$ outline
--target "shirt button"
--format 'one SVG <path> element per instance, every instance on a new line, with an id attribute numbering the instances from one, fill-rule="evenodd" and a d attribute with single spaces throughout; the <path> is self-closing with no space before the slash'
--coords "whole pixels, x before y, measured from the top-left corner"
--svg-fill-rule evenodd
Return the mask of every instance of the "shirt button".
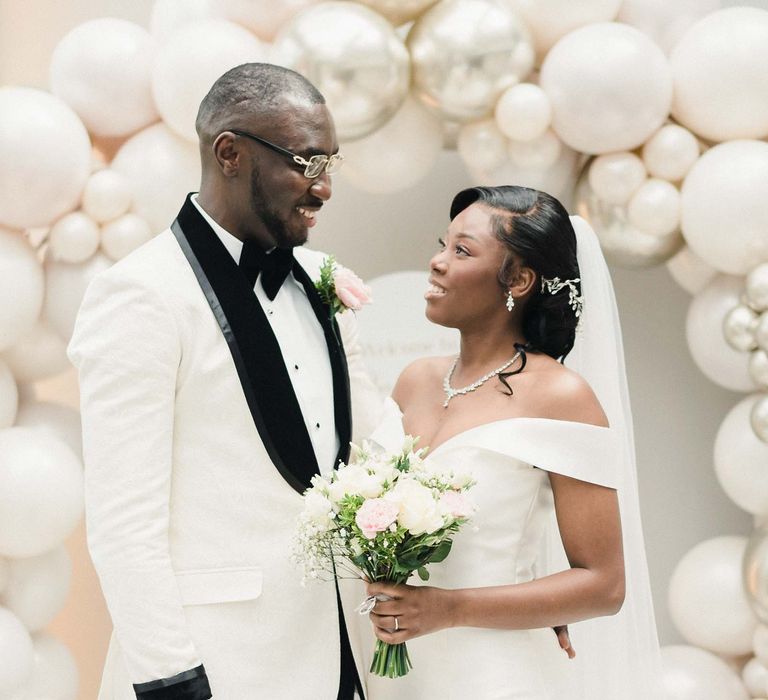
<path id="1" fill-rule="evenodd" d="M 272 314 L 273 316 L 273 310 L 271 309 L 267 309 L 267 314 L 271 316 Z"/>
<path id="2" fill-rule="evenodd" d="M 320 423 L 316 423 L 316 429 L 319 429 L 320 427 Z"/>
<path id="3" fill-rule="evenodd" d="M 299 370 L 299 365 L 297 364 L 294 365 L 295 370 Z"/>

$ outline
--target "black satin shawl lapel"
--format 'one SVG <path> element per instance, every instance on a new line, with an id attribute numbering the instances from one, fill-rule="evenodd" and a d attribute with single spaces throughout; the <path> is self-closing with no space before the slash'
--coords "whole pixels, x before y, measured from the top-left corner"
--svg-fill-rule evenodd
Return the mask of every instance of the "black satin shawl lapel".
<path id="1" fill-rule="evenodd" d="M 228 344 L 248 406 L 260 436 L 273 463 L 288 484 L 301 494 L 310 485 L 311 476 L 318 473 L 318 464 L 300 407 L 294 392 L 279 345 L 257 298 L 245 277 L 218 237 L 188 197 L 172 227 L 173 232 L 193 270 Z"/>

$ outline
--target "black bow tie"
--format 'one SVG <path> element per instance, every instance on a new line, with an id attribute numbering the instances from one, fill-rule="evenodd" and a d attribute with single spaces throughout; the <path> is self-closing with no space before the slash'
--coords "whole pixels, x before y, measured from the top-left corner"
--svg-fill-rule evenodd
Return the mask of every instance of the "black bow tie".
<path id="1" fill-rule="evenodd" d="M 288 275 L 292 270 L 294 260 L 292 248 L 288 249 L 275 248 L 269 253 L 265 252 L 256 242 L 246 241 L 243 245 L 239 265 L 252 287 L 254 286 L 257 278 L 261 272 L 261 284 L 269 299 L 273 300 Z"/>

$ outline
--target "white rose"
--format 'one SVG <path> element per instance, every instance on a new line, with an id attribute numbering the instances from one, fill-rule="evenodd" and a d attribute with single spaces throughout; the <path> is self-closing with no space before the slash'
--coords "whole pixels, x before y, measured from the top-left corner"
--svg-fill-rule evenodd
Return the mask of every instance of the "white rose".
<path id="1" fill-rule="evenodd" d="M 392 490 L 384 496 L 385 499 L 395 501 L 399 506 L 398 522 L 413 535 L 417 535 L 434 532 L 442 527 L 444 523 L 444 519 L 432 490 L 411 479 L 400 479 Z"/>
<path id="2" fill-rule="evenodd" d="M 314 523 L 318 526 L 328 530 L 334 525 L 334 521 L 332 517 L 333 511 L 333 505 L 329 499 L 320 493 L 313 491 L 309 491 L 304 498 L 304 514 Z"/>
<path id="3" fill-rule="evenodd" d="M 330 492 L 333 496 L 335 500 L 340 500 L 345 495 L 361 495 L 366 498 L 375 498 L 381 495 L 383 480 L 376 475 L 369 474 L 367 470 L 361 466 L 357 465 L 350 465 L 338 472 L 337 480 L 330 486 Z M 340 492 L 341 496 L 336 497 Z"/>

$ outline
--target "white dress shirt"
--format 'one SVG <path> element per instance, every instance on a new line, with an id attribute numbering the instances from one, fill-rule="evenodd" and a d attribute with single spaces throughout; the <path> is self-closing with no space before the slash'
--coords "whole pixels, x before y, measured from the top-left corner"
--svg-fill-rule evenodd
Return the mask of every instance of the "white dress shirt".
<path id="1" fill-rule="evenodd" d="M 321 473 L 326 476 L 334 467 L 334 461 L 340 446 L 334 418 L 333 381 L 331 366 L 323 330 L 307 297 L 304 287 L 290 273 L 273 300 L 269 299 L 257 277 L 254 291 L 270 325 L 281 350 L 314 450 Z M 220 239 L 235 261 L 239 263 L 243 242 L 220 226 L 197 202 L 197 195 L 193 195 L 192 202 Z"/>

